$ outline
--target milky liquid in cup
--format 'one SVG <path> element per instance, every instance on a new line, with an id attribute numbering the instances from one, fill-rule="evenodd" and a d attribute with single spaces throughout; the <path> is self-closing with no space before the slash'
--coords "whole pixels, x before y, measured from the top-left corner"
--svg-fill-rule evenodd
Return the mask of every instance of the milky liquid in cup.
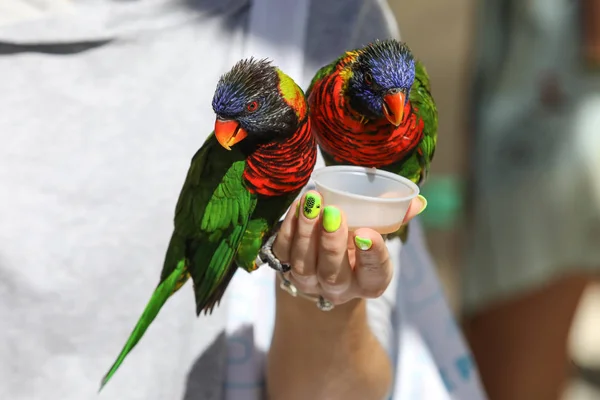
<path id="1" fill-rule="evenodd" d="M 373 227 L 368 226 L 356 227 L 348 227 L 349 231 L 351 232 L 357 229 L 362 228 L 369 228 L 374 230 L 383 235 L 392 233 L 397 231 L 402 225 L 401 223 L 395 223 L 395 224 Z M 394 198 L 401 197 L 404 195 L 399 192 L 388 192 L 376 197 L 383 198 Z"/>
<path id="2" fill-rule="evenodd" d="M 403 194 L 400 192 L 395 192 L 391 191 L 393 192 L 387 192 L 381 195 L 377 196 L 379 198 L 394 198 L 403 197 Z"/>

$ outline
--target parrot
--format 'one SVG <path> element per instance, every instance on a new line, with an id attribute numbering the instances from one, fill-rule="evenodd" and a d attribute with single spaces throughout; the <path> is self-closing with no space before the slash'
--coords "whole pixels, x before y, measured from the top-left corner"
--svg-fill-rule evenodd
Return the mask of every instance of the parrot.
<path id="1" fill-rule="evenodd" d="M 429 77 L 422 62 L 416 60 L 407 44 L 394 39 L 386 39 L 373 42 L 361 48 L 348 51 L 331 63 L 319 69 L 306 90 L 313 132 L 326 165 L 353 165 L 376 168 L 395 173 L 409 179 L 418 185 L 422 185 L 427 176 L 436 149 L 438 121 L 437 109 L 431 93 Z M 387 235 L 388 239 L 399 237 L 403 241 L 407 240 L 408 230 L 406 224 L 397 231 Z"/>
<path id="2" fill-rule="evenodd" d="M 260 260 L 259 254 L 265 238 L 272 234 L 284 214 L 309 180 L 317 160 L 317 145 L 311 130 L 306 99 L 303 91 L 293 80 L 268 60 L 250 57 L 239 61 L 219 79 L 212 102 L 212 107 L 216 115 L 214 130 L 193 157 L 174 210 L 174 228 L 166 253 L 159 282 L 136 325 L 114 363 L 102 379 L 100 391 L 139 341 L 166 301 L 191 278 L 195 295 L 196 316 L 210 314 L 218 304 L 238 267 L 249 272 L 257 270 Z"/>

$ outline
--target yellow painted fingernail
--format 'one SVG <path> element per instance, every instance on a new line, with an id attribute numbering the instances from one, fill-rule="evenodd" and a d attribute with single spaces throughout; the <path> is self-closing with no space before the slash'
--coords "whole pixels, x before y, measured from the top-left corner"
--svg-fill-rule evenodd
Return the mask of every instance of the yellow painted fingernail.
<path id="1" fill-rule="evenodd" d="M 310 192 L 306 194 L 304 201 L 303 210 L 304 216 L 309 219 L 313 219 L 317 217 L 320 213 L 321 209 L 321 200 L 320 196 Z"/>
<path id="2" fill-rule="evenodd" d="M 372 246 L 372 240 L 368 239 L 369 238 L 364 238 L 357 236 L 355 236 L 354 240 L 357 247 L 361 250 L 365 251 L 369 250 Z"/>
<path id="3" fill-rule="evenodd" d="M 335 207 L 331 206 L 326 206 L 323 211 L 323 226 L 326 231 L 331 233 L 337 231 L 341 224 L 341 214 L 340 210 Z"/>
<path id="4" fill-rule="evenodd" d="M 422 209 L 416 214 L 418 215 L 422 213 L 427 207 L 428 203 L 427 199 L 423 196 L 419 194 L 418 197 L 422 202 L 423 204 Z"/>
<path id="5" fill-rule="evenodd" d="M 299 212 L 300 204 L 301 202 L 299 201 L 296 203 L 295 216 L 297 219 L 299 216 Z"/>

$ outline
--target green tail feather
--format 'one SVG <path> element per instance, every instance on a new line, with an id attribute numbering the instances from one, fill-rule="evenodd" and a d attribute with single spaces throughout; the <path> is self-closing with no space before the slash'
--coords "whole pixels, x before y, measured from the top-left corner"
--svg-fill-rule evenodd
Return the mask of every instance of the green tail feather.
<path id="1" fill-rule="evenodd" d="M 187 272 L 185 260 L 181 260 L 171 274 L 164 280 L 160 283 L 153 293 L 145 309 L 116 360 L 104 377 L 103 377 L 99 391 L 101 390 L 116 372 L 126 357 L 136 345 L 142 337 L 149 326 L 158 314 L 160 310 L 170 296 L 175 292 L 186 282 L 189 277 Z"/>

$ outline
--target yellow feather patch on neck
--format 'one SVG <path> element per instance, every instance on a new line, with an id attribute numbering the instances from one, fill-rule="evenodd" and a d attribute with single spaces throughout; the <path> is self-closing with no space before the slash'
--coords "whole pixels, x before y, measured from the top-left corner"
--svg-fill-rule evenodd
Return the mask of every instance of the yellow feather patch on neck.
<path id="1" fill-rule="evenodd" d="M 353 75 L 352 70 L 349 66 L 351 63 L 355 61 L 359 54 L 359 51 L 353 50 L 355 51 L 347 51 L 343 57 L 338 64 L 339 71 L 339 75 L 341 76 L 343 80 L 347 82 Z"/>
<path id="2" fill-rule="evenodd" d="M 287 104 L 295 111 L 299 121 L 302 121 L 306 117 L 307 109 L 305 97 L 303 92 L 297 84 L 287 75 L 277 68 L 277 72 L 279 77 L 279 90 Z"/>
<path id="3" fill-rule="evenodd" d="M 344 68 L 340 70 L 339 74 L 346 83 L 351 77 L 352 77 L 353 73 L 351 69 L 349 68 Z"/>

